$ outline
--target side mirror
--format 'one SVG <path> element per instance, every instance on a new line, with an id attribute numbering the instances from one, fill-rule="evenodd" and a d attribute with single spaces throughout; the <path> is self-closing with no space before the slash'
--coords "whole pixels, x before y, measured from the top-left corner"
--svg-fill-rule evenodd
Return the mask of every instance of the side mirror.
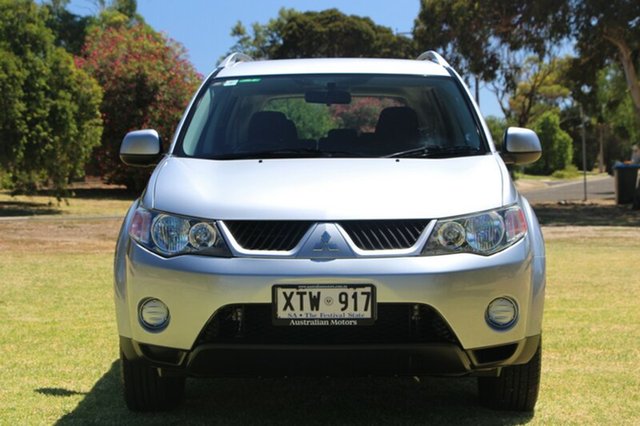
<path id="1" fill-rule="evenodd" d="M 506 164 L 528 164 L 537 161 L 541 156 L 542 151 L 540 142 L 537 134 L 533 131 L 528 129 L 516 127 L 510 127 L 505 131 L 503 145 L 503 152 L 501 152 L 501 157 Z"/>
<path id="2" fill-rule="evenodd" d="M 129 132 L 122 141 L 119 154 L 122 162 L 128 165 L 142 167 L 156 165 L 161 156 L 161 149 L 160 138 L 156 130 L 147 129 Z"/>

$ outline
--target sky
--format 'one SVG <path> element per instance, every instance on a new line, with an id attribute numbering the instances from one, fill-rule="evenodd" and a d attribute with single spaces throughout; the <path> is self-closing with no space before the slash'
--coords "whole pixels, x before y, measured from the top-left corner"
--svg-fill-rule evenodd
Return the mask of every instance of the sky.
<path id="1" fill-rule="evenodd" d="M 270 19 L 276 17 L 282 7 L 295 9 L 301 11 L 318 11 L 335 7 L 344 13 L 370 17 L 376 24 L 387 26 L 397 33 L 410 33 L 419 11 L 420 0 L 224 0 L 138 0 L 138 11 L 153 28 L 164 33 L 169 37 L 181 43 L 187 50 L 189 58 L 199 72 L 206 76 L 214 69 L 219 60 L 236 42 L 230 35 L 231 28 L 240 20 L 248 29 L 253 22 L 266 23 Z M 493 93 L 481 87 L 480 96 L 480 107 L 484 115 L 503 116 Z M 92 14 L 96 12 L 96 8 L 92 0 L 72 0 L 69 9 L 76 14 Z"/>

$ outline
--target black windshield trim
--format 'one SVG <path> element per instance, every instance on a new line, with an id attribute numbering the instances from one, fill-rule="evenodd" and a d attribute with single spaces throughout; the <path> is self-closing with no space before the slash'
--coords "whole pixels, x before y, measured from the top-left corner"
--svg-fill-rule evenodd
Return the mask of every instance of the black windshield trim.
<path id="1" fill-rule="evenodd" d="M 345 77 L 351 76 L 356 77 L 411 77 L 453 81 L 460 92 L 468 112 L 471 116 L 478 134 L 480 144 L 478 155 L 490 153 L 489 144 L 479 117 L 472 105 L 467 92 L 459 79 L 452 69 L 445 67 L 450 76 L 436 75 L 427 75 L 392 73 L 370 73 L 310 73 L 254 75 L 242 76 L 243 79 L 281 77 L 316 77 L 321 78 L 330 76 Z M 218 156 L 206 157 L 189 155 L 183 151 L 183 141 L 196 109 L 195 107 L 216 79 L 221 81 L 238 79 L 237 76 L 216 77 L 223 68 L 217 68 L 202 85 L 193 101 L 189 106 L 189 110 L 181 126 L 171 155 L 178 157 L 189 158 L 218 160 L 237 159 L 252 159 L 261 158 L 249 153 L 250 157 L 242 156 L 244 153 L 230 154 L 226 156 Z M 346 158 L 386 158 L 390 156 L 373 156 L 347 152 L 336 152 L 318 151 L 327 154 L 315 158 L 339 158 L 338 153 Z M 271 156 L 266 158 L 300 158 L 286 156 L 278 157 Z M 314 158 L 312 157 L 299 157 L 303 158 Z"/>

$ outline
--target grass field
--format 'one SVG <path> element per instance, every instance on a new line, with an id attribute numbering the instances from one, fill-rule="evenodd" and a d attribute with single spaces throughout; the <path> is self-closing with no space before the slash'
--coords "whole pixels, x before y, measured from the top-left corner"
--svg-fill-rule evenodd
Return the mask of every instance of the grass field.
<path id="1" fill-rule="evenodd" d="M 11 196 L 8 191 L 0 191 L 0 217 L 45 217 L 54 215 L 67 216 L 122 216 L 135 197 L 123 189 L 105 185 L 101 187 L 81 187 L 73 189 L 74 196 L 66 199 L 59 200 L 51 194 L 44 192 L 34 195 L 28 195 Z"/>
<path id="2" fill-rule="evenodd" d="M 480 407 L 476 401 L 474 379 L 453 380 L 426 378 L 418 382 L 411 379 L 236 379 L 187 381 L 187 403 L 175 412 L 151 415 L 129 414 L 121 399 L 117 361 L 117 339 L 111 286 L 112 250 L 120 221 L 112 219 L 56 219 L 0 221 L 0 347 L 0 424 L 222 424 L 590 424 L 640 424 L 640 277 L 640 233 L 636 227 L 545 227 L 548 253 L 548 282 L 544 326 L 543 378 L 540 397 L 535 415 L 493 412 Z M 82 213 L 91 216 L 93 209 Z"/>

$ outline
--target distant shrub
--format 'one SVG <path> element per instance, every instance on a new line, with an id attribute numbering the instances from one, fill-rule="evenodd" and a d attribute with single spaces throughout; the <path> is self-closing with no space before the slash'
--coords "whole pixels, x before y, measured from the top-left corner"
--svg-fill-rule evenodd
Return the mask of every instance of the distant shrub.
<path id="1" fill-rule="evenodd" d="M 569 134 L 560 128 L 560 119 L 559 115 L 556 111 L 552 110 L 544 113 L 533 123 L 533 130 L 535 130 L 540 140 L 542 148 L 542 157 L 536 162 L 526 168 L 527 173 L 542 175 L 548 175 L 556 171 L 566 169 L 572 162 L 573 152 L 572 148 L 573 142 Z"/>
<path id="2" fill-rule="evenodd" d="M 47 10 L 32 1 L 0 1 L 0 169 L 0 183 L 16 193 L 32 192 L 44 186 L 50 187 L 59 196 L 65 196 L 68 181 L 84 176 L 84 167 L 94 146 L 99 143 L 102 131 L 102 121 L 99 109 L 102 93 L 96 81 L 74 64 L 73 57 L 63 49 L 55 46 L 53 32 L 46 26 Z"/>
<path id="3" fill-rule="evenodd" d="M 108 25 L 102 26 L 97 25 L 89 29 L 81 58 L 76 59 L 82 69 L 91 74 L 100 84 L 104 92 L 104 97 L 100 107 L 104 121 L 104 130 L 100 146 L 94 150 L 91 171 L 101 176 L 109 183 L 123 184 L 132 190 L 139 191 L 146 185 L 150 169 L 134 169 L 121 163 L 118 155 L 121 142 L 126 133 L 132 130 L 152 128 L 160 133 L 164 151 L 168 148 L 174 131 L 190 98 L 202 79 L 187 59 L 186 52 L 182 46 L 146 25 L 139 23 L 130 26 L 126 24 L 127 17 L 111 11 L 111 15 L 101 18 L 110 20 Z"/>
<path id="4" fill-rule="evenodd" d="M 561 170 L 557 170 L 553 172 L 551 176 L 555 178 L 562 179 L 568 179 L 577 177 L 581 174 L 580 173 L 578 169 L 575 165 L 571 164 L 572 165 L 568 165 L 565 169 Z"/>
<path id="5" fill-rule="evenodd" d="M 487 116 L 485 120 L 497 149 L 500 150 L 502 146 L 503 138 L 508 125 L 505 119 L 500 117 L 492 116 Z"/>

